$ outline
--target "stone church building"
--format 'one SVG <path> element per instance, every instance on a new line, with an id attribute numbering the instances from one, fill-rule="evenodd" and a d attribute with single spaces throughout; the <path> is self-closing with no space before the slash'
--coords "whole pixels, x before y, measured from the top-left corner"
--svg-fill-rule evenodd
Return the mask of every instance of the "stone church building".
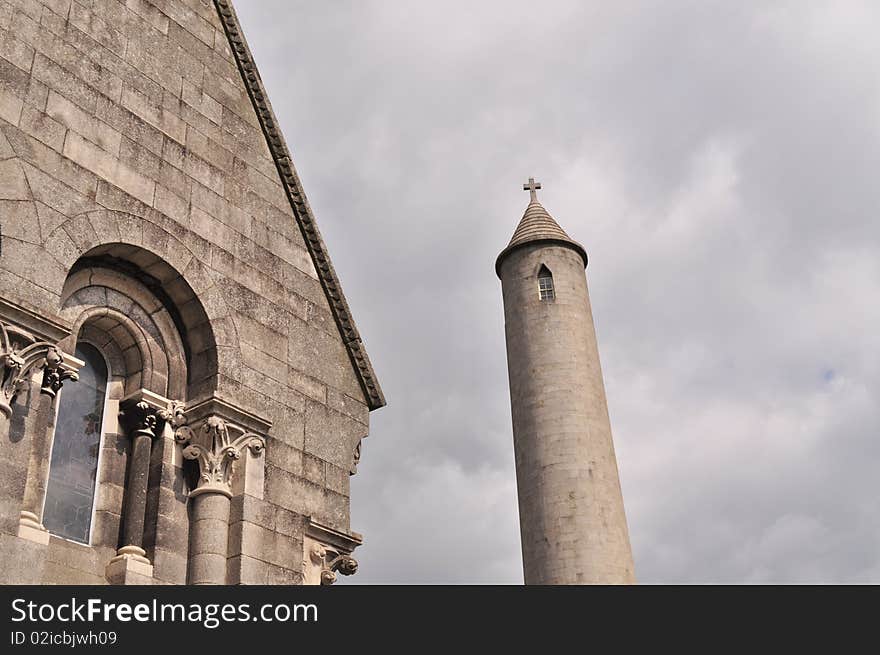
<path id="1" fill-rule="evenodd" d="M 0 559 L 1 583 L 140 584 L 326 584 L 358 568 L 351 552 L 362 542 L 349 521 L 349 476 L 355 473 L 371 411 L 386 404 L 232 6 L 228 0 L 0 0 Z"/>

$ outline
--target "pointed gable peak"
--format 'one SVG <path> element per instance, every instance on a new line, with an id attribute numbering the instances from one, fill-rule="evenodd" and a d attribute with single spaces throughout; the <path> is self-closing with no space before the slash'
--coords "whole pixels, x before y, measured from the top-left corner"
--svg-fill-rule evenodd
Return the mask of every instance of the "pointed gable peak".
<path id="1" fill-rule="evenodd" d="M 332 263 L 292 161 L 289 149 L 280 130 L 277 119 L 269 101 L 261 78 L 233 7 L 231 0 L 214 0 L 231 52 L 239 70 L 278 172 L 282 186 L 288 197 L 293 214 L 298 224 L 343 341 L 360 382 L 367 404 L 371 410 L 385 406 L 385 399 L 342 290 L 341 285 Z"/>

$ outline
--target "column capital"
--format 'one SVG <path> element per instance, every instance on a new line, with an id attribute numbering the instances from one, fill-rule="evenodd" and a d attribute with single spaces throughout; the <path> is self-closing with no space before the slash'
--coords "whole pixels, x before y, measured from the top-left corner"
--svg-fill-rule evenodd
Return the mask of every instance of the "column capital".
<path id="1" fill-rule="evenodd" d="M 69 379 L 73 380 L 77 379 L 76 369 L 84 365 L 82 361 L 70 355 L 65 354 L 56 345 L 46 341 L 37 341 L 35 337 L 27 331 L 0 322 L 0 413 L 8 419 L 12 412 L 11 406 L 17 394 L 25 388 L 31 375 L 38 366 L 44 368 L 44 374 L 41 392 L 53 398 L 65 380 Z"/>
<path id="2" fill-rule="evenodd" d="M 175 440 L 183 446 L 183 458 L 197 461 L 199 468 L 199 484 L 189 494 L 195 496 L 205 493 L 220 493 L 231 498 L 233 491 L 234 462 L 247 452 L 259 457 L 266 446 L 265 436 L 271 426 L 271 422 L 229 401 L 215 395 L 187 404 L 185 408 L 175 407 Z M 262 487 L 262 476 L 258 483 Z"/>
<path id="3" fill-rule="evenodd" d="M 123 398 L 120 402 L 120 415 L 128 421 L 132 436 L 146 436 L 153 440 L 160 435 L 165 422 L 176 419 L 176 408 L 180 404 L 142 388 Z"/>
<path id="4" fill-rule="evenodd" d="M 239 426 L 247 431 L 260 435 L 267 434 L 272 424 L 270 420 L 257 415 L 231 401 L 215 395 L 188 403 L 182 413 L 185 415 L 185 424 L 195 425 L 210 417 L 215 416 L 223 420 L 228 424 Z"/>
<path id="5" fill-rule="evenodd" d="M 199 484 L 190 493 L 191 497 L 206 493 L 219 493 L 228 497 L 232 497 L 233 465 L 234 461 L 240 459 L 243 453 L 248 450 L 257 457 L 265 448 L 265 438 L 235 424 L 230 423 L 216 415 L 211 415 L 201 419 L 194 425 L 180 425 L 175 432 L 175 439 L 184 446 L 183 451 L 184 458 L 197 461 L 199 468 Z"/>
<path id="6" fill-rule="evenodd" d="M 63 353 L 55 347 L 51 347 L 47 352 L 43 366 L 43 377 L 40 392 L 54 399 L 66 380 L 78 381 L 79 376 L 77 371 L 84 366 L 85 362 L 74 357 Z"/>

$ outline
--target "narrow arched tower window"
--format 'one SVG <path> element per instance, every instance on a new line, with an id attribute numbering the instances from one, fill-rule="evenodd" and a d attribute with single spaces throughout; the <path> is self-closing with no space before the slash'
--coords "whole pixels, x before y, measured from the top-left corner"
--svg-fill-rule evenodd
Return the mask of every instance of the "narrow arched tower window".
<path id="1" fill-rule="evenodd" d="M 538 284 L 540 301 L 551 301 L 555 300 L 555 292 L 552 274 L 548 268 L 543 264 L 538 274 Z"/>
<path id="2" fill-rule="evenodd" d="M 103 428 L 104 409 L 109 375 L 107 364 L 99 351 L 89 344 L 82 343 L 77 346 L 75 356 L 86 363 L 79 371 L 79 382 L 64 385 L 59 398 L 59 409 L 51 455 L 50 471 L 43 514 L 43 524 L 52 534 L 85 544 L 89 544 L 95 496 L 96 481 Z"/>

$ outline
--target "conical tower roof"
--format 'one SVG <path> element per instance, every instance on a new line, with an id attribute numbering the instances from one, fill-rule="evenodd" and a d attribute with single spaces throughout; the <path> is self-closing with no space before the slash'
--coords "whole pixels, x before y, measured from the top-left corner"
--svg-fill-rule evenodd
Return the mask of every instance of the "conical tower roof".
<path id="1" fill-rule="evenodd" d="M 504 257 L 514 250 L 524 245 L 538 242 L 564 244 L 569 246 L 576 250 L 583 257 L 585 268 L 587 264 L 587 255 L 585 249 L 578 243 L 570 238 L 536 198 L 535 188 L 540 188 L 540 184 L 536 184 L 530 177 L 529 185 L 524 185 L 524 190 L 531 190 L 532 198 L 507 247 L 501 252 L 496 260 L 496 273 L 500 274 L 500 265 Z"/>

